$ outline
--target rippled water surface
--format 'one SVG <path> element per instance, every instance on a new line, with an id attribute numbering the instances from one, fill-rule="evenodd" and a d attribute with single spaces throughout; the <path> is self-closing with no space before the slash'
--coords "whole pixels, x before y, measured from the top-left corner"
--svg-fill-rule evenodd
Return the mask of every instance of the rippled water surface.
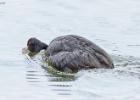
<path id="1" fill-rule="evenodd" d="M 140 52 L 140 40 L 140 0 L 118 0 L 114 1 L 110 0 L 0 0 L 0 58 L 0 100 L 68 100 L 134 100 L 140 100 Z M 75 75 L 75 79 L 70 79 L 64 78 L 50 74 L 44 69 L 40 66 L 38 56 L 34 59 L 27 59 L 26 56 L 21 54 L 21 48 L 26 47 L 26 41 L 31 37 L 37 37 L 41 40 L 49 44 L 50 41 L 54 38 L 61 35 L 65 35 L 68 34 L 74 34 L 83 36 L 87 38 L 103 48 L 111 55 L 114 61 L 115 68 L 110 70 L 100 69 L 85 71 L 81 71 Z"/>

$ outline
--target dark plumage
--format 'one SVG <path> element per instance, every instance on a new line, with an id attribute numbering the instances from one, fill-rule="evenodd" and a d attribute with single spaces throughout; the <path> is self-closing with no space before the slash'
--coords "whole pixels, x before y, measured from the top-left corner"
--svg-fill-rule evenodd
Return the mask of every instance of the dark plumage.
<path id="1" fill-rule="evenodd" d="M 102 49 L 92 42 L 88 40 L 85 38 L 79 36 L 73 35 L 67 35 L 65 36 L 61 36 L 56 38 L 52 41 L 51 42 L 48 46 L 44 43 L 35 38 L 33 38 L 29 39 L 27 44 L 28 48 L 31 52 L 38 52 L 43 49 L 46 49 L 46 56 L 49 64 L 56 68 L 57 69 L 61 71 L 76 72 L 77 72 L 81 69 L 101 68 L 114 68 L 114 66 L 112 60 L 108 54 Z"/>
<path id="2" fill-rule="evenodd" d="M 28 50 L 31 52 L 37 53 L 41 51 L 39 50 L 46 49 L 47 49 L 48 45 L 35 38 L 30 38 L 27 43 Z"/>

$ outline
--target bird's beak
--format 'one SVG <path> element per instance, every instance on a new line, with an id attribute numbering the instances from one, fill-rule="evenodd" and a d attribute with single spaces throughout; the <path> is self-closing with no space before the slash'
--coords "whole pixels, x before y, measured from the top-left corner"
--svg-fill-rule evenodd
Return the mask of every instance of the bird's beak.
<path id="1" fill-rule="evenodd" d="M 35 55 L 38 53 L 29 51 L 27 47 L 23 47 L 25 48 L 22 48 L 22 54 L 25 55 L 27 54 L 28 55 L 31 57 L 35 56 Z"/>
<path id="2" fill-rule="evenodd" d="M 27 47 L 23 47 L 25 48 L 22 48 L 22 54 L 28 54 L 30 52 Z"/>

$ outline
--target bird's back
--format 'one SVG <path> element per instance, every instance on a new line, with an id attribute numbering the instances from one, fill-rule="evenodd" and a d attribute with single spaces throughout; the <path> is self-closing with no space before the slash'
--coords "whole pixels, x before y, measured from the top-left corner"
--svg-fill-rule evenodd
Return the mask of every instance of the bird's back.
<path id="1" fill-rule="evenodd" d="M 51 62 L 54 66 L 61 70 L 61 68 L 65 68 L 66 66 L 71 68 L 75 68 L 75 66 L 77 70 L 81 68 L 87 67 L 87 65 L 90 69 L 90 67 L 95 68 L 102 68 L 100 67 L 109 68 L 114 68 L 113 63 L 109 55 L 102 49 L 98 46 L 92 42 L 88 40 L 85 38 L 79 36 L 73 35 L 67 35 L 65 36 L 61 36 L 54 39 L 49 45 L 47 49 L 47 55 Z"/>

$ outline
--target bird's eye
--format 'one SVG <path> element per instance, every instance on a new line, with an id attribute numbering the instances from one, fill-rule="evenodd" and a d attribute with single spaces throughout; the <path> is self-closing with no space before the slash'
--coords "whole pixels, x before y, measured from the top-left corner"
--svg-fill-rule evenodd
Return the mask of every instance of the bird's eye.
<path id="1" fill-rule="evenodd" d="M 28 46 L 32 46 L 36 44 L 32 42 L 28 42 L 27 46 L 28 44 Z"/>

